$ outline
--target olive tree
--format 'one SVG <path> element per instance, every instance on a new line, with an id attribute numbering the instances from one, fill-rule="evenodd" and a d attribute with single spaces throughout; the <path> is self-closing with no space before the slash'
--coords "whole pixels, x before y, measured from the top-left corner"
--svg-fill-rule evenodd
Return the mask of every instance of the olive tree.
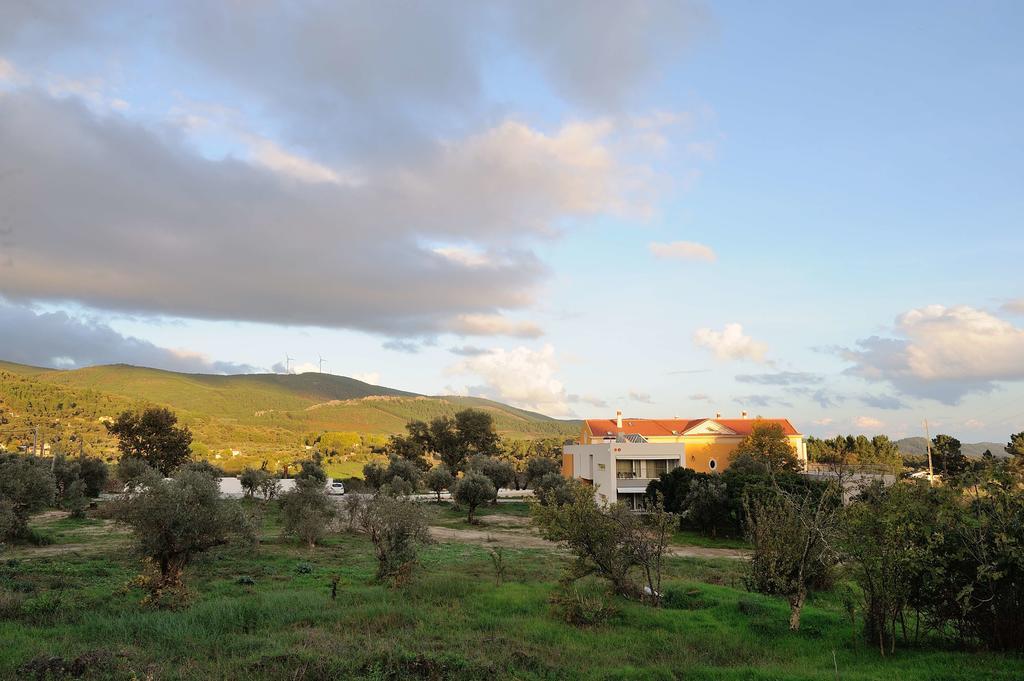
<path id="1" fill-rule="evenodd" d="M 490 480 L 494 488 L 494 493 L 491 501 L 497 503 L 498 492 L 501 488 L 510 486 L 515 477 L 515 469 L 511 463 L 492 456 L 480 454 L 472 457 L 468 460 L 467 471 L 482 474 Z"/>
<path id="2" fill-rule="evenodd" d="M 159 607 L 172 607 L 180 603 L 184 595 L 183 572 L 197 554 L 227 543 L 233 538 L 240 537 L 252 540 L 253 527 L 246 520 L 237 502 L 221 498 L 218 482 L 206 475 L 193 471 L 183 471 L 171 480 L 152 479 L 137 491 L 126 495 L 117 503 L 116 518 L 131 528 L 135 548 L 156 567 L 156 574 L 142 579 L 148 593 L 144 602 Z"/>
<path id="3" fill-rule="evenodd" d="M 358 516 L 362 529 L 368 536 L 373 544 L 378 565 L 377 580 L 398 585 L 407 580 L 415 564 L 420 547 L 430 541 L 427 521 L 423 507 L 412 500 L 384 495 L 377 495 L 361 509 Z"/>
<path id="4" fill-rule="evenodd" d="M 28 521 L 31 515 L 48 507 L 54 502 L 55 494 L 54 478 L 40 460 L 33 457 L 24 458 L 12 455 L 0 459 L 0 539 L 5 540 L 30 538 L 31 533 L 28 527 Z"/>
<path id="5" fill-rule="evenodd" d="M 448 468 L 443 464 L 439 464 L 426 473 L 424 477 L 424 481 L 427 488 L 436 493 L 438 503 L 441 497 L 441 492 L 452 487 L 455 481 L 454 477 Z"/>
<path id="6" fill-rule="evenodd" d="M 480 473 L 468 473 L 456 483 L 452 489 L 452 496 L 456 503 L 468 509 L 467 522 L 472 524 L 474 520 L 474 512 L 480 505 L 492 500 L 496 493 L 495 487 L 488 477 Z"/>
<path id="7" fill-rule="evenodd" d="M 322 482 L 313 477 L 298 479 L 294 488 L 280 495 L 279 502 L 284 520 L 282 530 L 282 534 L 294 537 L 311 548 L 315 546 L 323 537 L 331 520 L 335 517 L 337 509 L 327 493 Z"/>

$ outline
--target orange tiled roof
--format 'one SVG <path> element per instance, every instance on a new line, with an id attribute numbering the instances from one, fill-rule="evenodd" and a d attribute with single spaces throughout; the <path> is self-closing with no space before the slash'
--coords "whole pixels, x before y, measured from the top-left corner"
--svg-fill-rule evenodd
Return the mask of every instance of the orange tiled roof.
<path id="1" fill-rule="evenodd" d="M 637 434 L 647 437 L 681 435 L 707 421 L 714 421 L 744 436 L 752 432 L 755 425 L 772 423 L 780 425 L 786 435 L 801 435 L 787 419 L 711 419 L 707 418 L 691 419 L 648 419 L 623 417 L 621 431 L 626 434 Z M 597 437 L 605 436 L 609 433 L 616 434 L 619 430 L 614 419 L 589 419 L 584 422 L 592 434 Z"/>

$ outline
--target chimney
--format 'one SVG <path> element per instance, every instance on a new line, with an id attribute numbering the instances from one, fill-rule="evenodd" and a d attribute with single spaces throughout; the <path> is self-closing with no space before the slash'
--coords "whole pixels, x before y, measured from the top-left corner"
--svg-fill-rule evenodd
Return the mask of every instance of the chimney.
<path id="1" fill-rule="evenodd" d="M 748 416 L 748 412 L 744 411 L 742 411 L 741 414 L 741 418 L 746 419 Z"/>
<path id="2" fill-rule="evenodd" d="M 616 413 L 616 424 L 617 428 L 621 430 L 622 428 L 622 414 L 621 410 L 617 410 Z"/>
<path id="3" fill-rule="evenodd" d="M 721 419 L 721 414 L 720 412 L 716 412 L 715 417 L 716 421 L 718 419 Z"/>

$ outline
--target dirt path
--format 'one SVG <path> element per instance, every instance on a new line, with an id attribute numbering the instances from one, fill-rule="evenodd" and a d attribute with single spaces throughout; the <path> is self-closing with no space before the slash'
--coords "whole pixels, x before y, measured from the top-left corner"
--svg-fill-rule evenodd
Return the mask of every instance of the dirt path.
<path id="1" fill-rule="evenodd" d="M 478 528 L 457 529 L 448 527 L 432 526 L 430 530 L 432 538 L 440 542 L 453 542 L 477 544 L 484 546 L 498 546 L 506 548 L 535 548 L 562 551 L 565 550 L 556 543 L 548 541 L 534 533 L 527 531 L 512 531 Z M 717 548 L 690 546 L 671 546 L 667 551 L 668 555 L 677 557 L 720 558 L 737 560 L 746 559 L 749 555 L 749 551 L 741 549 Z"/>

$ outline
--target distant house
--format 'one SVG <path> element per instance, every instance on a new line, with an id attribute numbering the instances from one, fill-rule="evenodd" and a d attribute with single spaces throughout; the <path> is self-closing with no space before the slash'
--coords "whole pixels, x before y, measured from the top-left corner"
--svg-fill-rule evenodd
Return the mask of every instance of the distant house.
<path id="1" fill-rule="evenodd" d="M 609 502 L 624 501 L 635 506 L 640 504 L 648 483 L 663 473 L 676 467 L 684 467 L 706 473 L 720 472 L 726 469 L 738 444 L 759 424 L 778 424 L 794 449 L 799 460 L 806 465 L 807 455 L 803 437 L 787 419 L 760 419 L 744 418 L 655 419 L 623 418 L 619 412 L 615 419 L 589 419 L 584 421 L 578 444 L 563 447 L 562 472 L 564 476 L 580 479 L 595 487 L 595 492 Z"/>

